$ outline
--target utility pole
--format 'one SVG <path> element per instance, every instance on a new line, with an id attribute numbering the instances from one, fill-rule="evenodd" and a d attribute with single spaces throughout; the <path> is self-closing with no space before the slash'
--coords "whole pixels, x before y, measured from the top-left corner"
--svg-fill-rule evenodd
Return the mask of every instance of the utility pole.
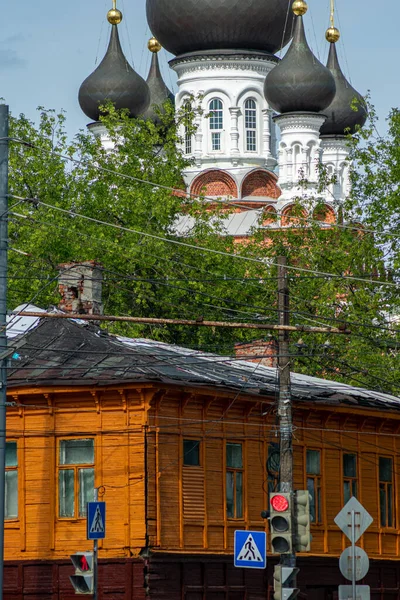
<path id="1" fill-rule="evenodd" d="M 0 105 L 0 358 L 0 382 L 0 529 L 0 600 L 3 598 L 4 545 L 5 490 L 5 462 L 6 440 L 6 398 L 7 376 L 7 348 L 6 325 L 7 309 L 6 305 L 7 297 L 7 273 L 8 251 L 8 162 L 9 110 L 8 105 Z"/>
<path id="2" fill-rule="evenodd" d="M 287 493 L 293 494 L 293 459 L 292 436 L 293 432 L 290 379 L 289 334 L 289 330 L 280 329 L 278 337 L 278 358 L 279 380 L 279 393 L 278 412 L 280 436 L 280 492 Z M 279 325 L 289 325 L 289 293 L 287 271 L 287 259 L 283 256 L 277 257 L 278 267 L 278 297 Z M 296 567 L 296 559 L 294 550 L 292 554 L 281 554 L 281 559 L 280 564 L 292 567 Z"/>

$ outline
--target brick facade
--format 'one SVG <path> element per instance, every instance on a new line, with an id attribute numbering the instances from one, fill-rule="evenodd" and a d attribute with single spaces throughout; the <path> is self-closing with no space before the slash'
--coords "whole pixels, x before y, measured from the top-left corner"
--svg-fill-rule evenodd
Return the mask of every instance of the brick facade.
<path id="1" fill-rule="evenodd" d="M 325 205 L 315 209 L 313 215 L 313 219 L 316 220 L 327 223 L 332 224 L 336 222 L 336 217 L 334 211 L 330 206 Z"/>
<path id="2" fill-rule="evenodd" d="M 307 211 L 299 206 L 293 204 L 286 207 L 282 213 L 281 220 L 281 226 L 305 225 L 303 219 L 307 218 L 308 214 Z"/>
<path id="3" fill-rule="evenodd" d="M 276 177 L 270 173 L 262 170 L 258 170 L 250 173 L 244 180 L 242 186 L 242 197 L 254 196 L 259 197 L 267 197 L 277 199 L 282 194 L 278 186 Z"/>
<path id="4" fill-rule="evenodd" d="M 237 358 L 251 362 L 259 363 L 265 366 L 276 368 L 277 362 L 278 345 L 276 340 L 256 340 L 248 343 L 241 343 L 235 344 L 235 354 Z"/>
<path id="5" fill-rule="evenodd" d="M 207 171 L 199 175 L 193 182 L 191 188 L 191 193 L 197 195 L 201 195 L 215 197 L 224 197 L 229 196 L 233 198 L 238 198 L 238 192 L 237 185 L 233 178 L 227 173 L 221 170 L 210 170 L 212 171 Z"/>

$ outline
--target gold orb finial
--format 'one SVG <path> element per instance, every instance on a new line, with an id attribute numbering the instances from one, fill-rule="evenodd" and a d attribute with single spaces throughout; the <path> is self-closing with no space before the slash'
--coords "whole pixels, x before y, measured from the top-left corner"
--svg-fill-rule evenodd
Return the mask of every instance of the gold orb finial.
<path id="1" fill-rule="evenodd" d="M 148 49 L 153 53 L 157 53 L 161 50 L 162 46 L 161 45 L 155 37 L 152 37 L 148 42 Z"/>
<path id="2" fill-rule="evenodd" d="M 332 43 L 336 43 L 340 38 L 340 34 L 339 30 L 335 27 L 333 26 L 334 27 L 329 27 L 326 32 L 325 36 L 328 42 Z"/>
<path id="3" fill-rule="evenodd" d="M 293 4 L 292 5 L 292 11 L 293 11 L 295 15 L 300 16 L 304 15 L 307 12 L 308 8 L 307 2 L 304 0 L 294 0 Z"/>
<path id="4" fill-rule="evenodd" d="M 107 15 L 107 19 L 111 25 L 116 25 L 120 24 L 123 18 L 122 12 L 116 8 L 114 3 L 113 8 L 108 11 Z"/>

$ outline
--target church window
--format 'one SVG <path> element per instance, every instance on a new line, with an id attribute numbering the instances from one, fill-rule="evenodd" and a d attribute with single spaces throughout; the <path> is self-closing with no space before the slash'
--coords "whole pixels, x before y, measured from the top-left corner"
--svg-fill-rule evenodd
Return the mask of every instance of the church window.
<path id="1" fill-rule="evenodd" d="M 191 115 L 191 105 L 188 100 L 184 105 L 184 118 L 185 126 L 184 124 L 185 130 L 184 140 L 185 146 L 185 154 L 188 155 L 192 153 L 192 136 L 191 129 L 189 124 Z"/>
<path id="2" fill-rule="evenodd" d="M 257 128 L 257 110 L 256 103 L 254 99 L 248 99 L 245 103 L 245 122 L 246 144 L 246 150 L 249 151 L 253 151 L 253 152 L 257 150 L 256 138 Z"/>
<path id="3" fill-rule="evenodd" d="M 221 132 L 223 128 L 223 105 L 221 100 L 215 98 L 210 101 L 209 106 L 209 124 L 211 132 L 211 147 L 213 151 L 217 151 L 221 150 Z"/>

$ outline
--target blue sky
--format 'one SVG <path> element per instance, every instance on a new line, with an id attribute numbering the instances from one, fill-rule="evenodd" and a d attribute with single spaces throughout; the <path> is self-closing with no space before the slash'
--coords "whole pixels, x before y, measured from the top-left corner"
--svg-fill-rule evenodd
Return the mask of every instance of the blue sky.
<path id="1" fill-rule="evenodd" d="M 105 15 L 112 4 L 111 0 L 13 0 L 11 9 L 3 11 L 0 28 L 0 96 L 6 100 L 14 114 L 22 112 L 34 120 L 37 106 L 66 110 L 69 135 L 86 126 L 87 119 L 80 110 L 77 99 L 78 87 L 103 56 L 108 42 L 109 27 Z M 369 90 L 381 121 L 380 130 L 384 130 L 384 121 L 390 109 L 400 105 L 400 43 L 398 33 L 398 2 L 394 0 L 382 0 L 383 11 L 371 0 L 336 0 L 336 23 L 343 35 L 337 46 L 344 73 L 362 94 Z M 126 56 L 142 76 L 146 77 L 150 59 L 146 44 L 150 35 L 145 16 L 145 0 L 118 0 L 118 7 L 124 12 L 124 20 L 120 27 L 121 40 Z M 308 0 L 309 10 L 305 18 L 308 40 L 315 54 L 325 63 L 328 47 L 324 39 L 324 33 L 329 23 L 329 0 Z M 159 54 L 167 86 L 174 87 L 174 74 L 168 69 L 167 62 L 170 57 L 164 50 Z"/>

